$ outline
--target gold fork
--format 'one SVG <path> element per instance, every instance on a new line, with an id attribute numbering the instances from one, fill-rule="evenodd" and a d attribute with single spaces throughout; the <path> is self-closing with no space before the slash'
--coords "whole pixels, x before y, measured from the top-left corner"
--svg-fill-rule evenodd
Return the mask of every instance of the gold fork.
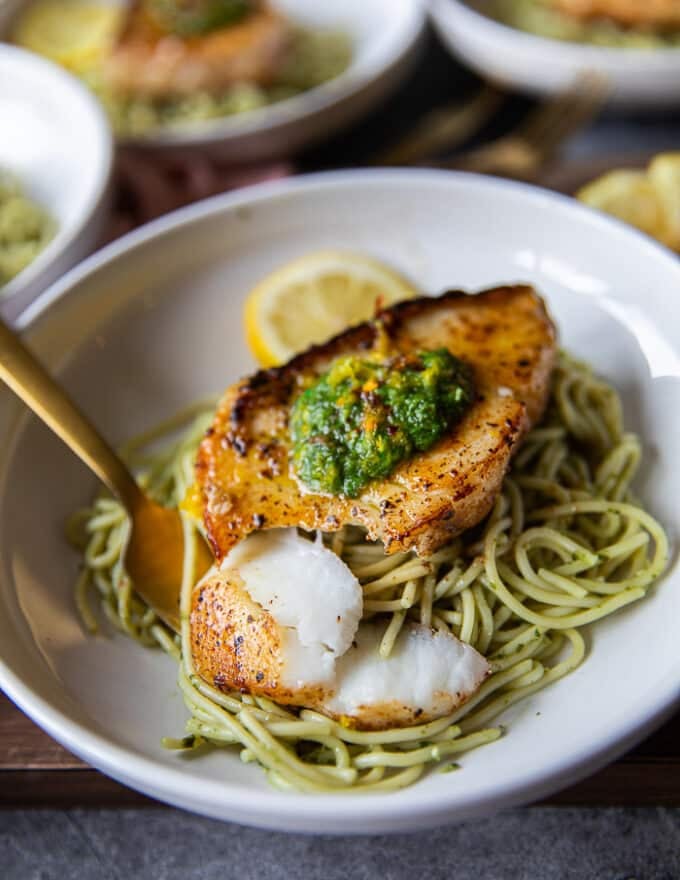
<path id="1" fill-rule="evenodd" d="M 424 115 L 407 135 L 380 153 L 372 160 L 371 164 L 382 166 L 396 166 L 414 164 L 430 156 L 455 149 L 458 145 L 462 145 L 484 126 L 500 106 L 505 97 L 504 93 L 486 83 L 477 93 L 462 103 L 445 104 L 436 107 Z"/>
<path id="2" fill-rule="evenodd" d="M 68 396 L 65 391 L 47 372 L 16 334 L 0 320 L 0 377 L 24 402 L 101 480 L 121 502 L 130 518 L 131 526 L 125 554 L 125 567 L 136 591 L 170 627 L 179 631 L 179 603 L 184 557 L 183 525 L 178 511 L 160 506 L 145 495 L 126 466 Z M 193 575 L 199 577 L 212 565 L 212 557 L 204 541 L 197 541 Z"/>
<path id="3" fill-rule="evenodd" d="M 456 156 L 449 160 L 432 163 L 439 167 L 505 176 L 526 180 L 535 179 L 544 166 L 553 158 L 565 140 L 588 124 L 601 110 L 608 92 L 607 81 L 599 75 L 590 73 L 580 76 L 571 88 L 530 112 L 517 128 L 497 140 Z"/>

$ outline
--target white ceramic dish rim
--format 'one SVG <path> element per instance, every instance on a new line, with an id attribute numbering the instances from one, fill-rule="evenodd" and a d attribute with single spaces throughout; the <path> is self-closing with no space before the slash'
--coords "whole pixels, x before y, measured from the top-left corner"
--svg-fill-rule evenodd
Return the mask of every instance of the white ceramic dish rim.
<path id="1" fill-rule="evenodd" d="M 415 47 L 425 28 L 426 12 L 423 0 L 414 0 L 404 5 L 404 16 L 401 29 L 394 43 L 385 46 L 382 52 L 373 54 L 359 67 L 356 57 L 352 59 L 347 69 L 333 79 L 305 92 L 275 103 L 240 114 L 198 122 L 184 128 L 162 129 L 137 136 L 119 138 L 120 144 L 144 147 L 190 147 L 196 140 L 206 145 L 218 143 L 226 139 L 270 132 L 285 124 L 301 121 L 331 108 L 358 93 L 396 67 Z"/>
<path id="2" fill-rule="evenodd" d="M 2 43 L 2 55 L 10 59 L 14 58 L 19 65 L 30 65 L 43 70 L 45 75 L 58 82 L 73 93 L 83 105 L 87 106 L 99 139 L 99 158 L 98 175 L 92 187 L 80 220 L 67 228 L 57 229 L 55 236 L 38 256 L 21 272 L 0 290 L 0 302 L 13 298 L 42 274 L 59 255 L 67 251 L 80 236 L 106 195 L 109 187 L 114 151 L 113 139 L 109 125 L 101 105 L 86 87 L 76 78 L 57 65 L 50 61 L 18 47 Z"/>
<path id="3" fill-rule="evenodd" d="M 460 791 L 452 791 L 450 798 L 413 788 L 407 808 L 392 803 L 388 795 L 292 795 L 278 792 L 238 790 L 238 803 L 245 823 L 274 829 L 297 828 L 308 822 L 312 832 L 315 819 L 336 821 L 339 833 L 347 833 L 347 826 L 358 830 L 378 814 L 382 825 L 392 822 L 394 832 L 445 823 L 447 809 L 465 813 L 465 817 L 494 811 L 546 795 L 565 784 L 576 782 L 633 746 L 667 718 L 680 702 L 680 682 L 665 682 L 640 700 L 637 715 L 568 759 L 556 760 L 550 773 L 531 769 L 503 785 L 493 781 L 461 797 Z M 201 219 L 301 190 L 339 186 L 377 179 L 399 185 L 465 176 L 481 187 L 520 193 L 537 204 L 548 201 L 564 215 L 575 215 L 594 229 L 614 224 L 657 260 L 663 260 L 680 281 L 680 262 L 670 251 L 622 223 L 579 204 L 568 197 L 518 183 L 433 170 L 362 170 L 325 173 L 259 185 L 235 193 L 218 196 L 169 214 L 117 240 L 68 273 L 22 313 L 17 325 L 24 330 L 49 318 L 49 308 L 79 282 L 120 255 L 140 247 L 153 238 Z M 189 787 L 185 776 L 151 759 L 136 756 L 70 719 L 37 694 L 0 658 L 0 687 L 45 730 L 75 754 L 119 780 L 157 798 L 215 817 L 231 789 L 223 782 L 202 780 L 199 787 Z"/>
<path id="4" fill-rule="evenodd" d="M 486 37 L 491 41 L 514 39 L 522 43 L 527 51 L 555 51 L 558 46 L 559 51 L 570 58 L 574 63 L 587 61 L 593 63 L 599 61 L 611 67 L 633 61 L 642 68 L 673 71 L 680 67 L 680 47 L 664 46 L 652 49 L 645 49 L 637 47 L 610 47 L 564 41 L 526 32 L 494 19 L 472 7 L 464 0 L 429 0 L 430 5 L 443 4 L 456 7 L 457 13 L 471 27 L 484 31 Z"/>

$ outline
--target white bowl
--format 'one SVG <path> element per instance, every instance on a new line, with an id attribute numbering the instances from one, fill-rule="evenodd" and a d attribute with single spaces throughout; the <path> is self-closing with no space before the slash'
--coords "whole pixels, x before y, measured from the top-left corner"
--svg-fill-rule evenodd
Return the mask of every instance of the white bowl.
<path id="1" fill-rule="evenodd" d="M 138 147 L 182 152 L 188 148 L 231 162 L 251 162 L 290 155 L 331 135 L 367 113 L 395 90 L 411 69 L 425 25 L 424 0 L 274 0 L 273 4 L 296 22 L 309 27 L 340 29 L 349 35 L 353 46 L 353 56 L 348 68 L 333 80 L 286 100 L 249 112 L 180 127 L 163 129 L 141 136 L 122 139 L 123 143 Z M 3 18 L 0 10 L 0 36 L 7 33 L 13 16 L 32 0 L 9 0 L 13 12 Z"/>
<path id="2" fill-rule="evenodd" d="M 481 75 L 508 87 L 539 96 L 548 96 L 567 88 L 584 72 L 596 72 L 605 77 L 611 88 L 609 106 L 620 109 L 662 108 L 680 104 L 680 48 L 664 48 L 653 50 L 602 47 L 560 41 L 530 34 L 498 22 L 481 13 L 490 6 L 488 0 L 468 3 L 457 0 L 429 0 L 430 13 L 437 33 L 450 51 Z"/>
<path id="3" fill-rule="evenodd" d="M 13 318 L 42 290 L 94 249 L 100 239 L 108 205 L 108 188 L 112 164 L 112 141 L 107 121 L 98 103 L 79 82 L 56 66 L 25 51 L 0 43 L 0 168 L 15 176 L 28 196 L 44 207 L 55 220 L 56 235 L 30 265 L 0 290 L 1 309 L 5 317 Z"/>
<path id="4" fill-rule="evenodd" d="M 562 344 L 612 380 L 622 392 L 629 426 L 642 434 L 646 458 L 638 491 L 675 539 L 680 529 L 680 458 L 680 297 L 680 263 L 667 251 L 640 234 L 569 199 L 525 186 L 481 177 L 432 171 L 339 172 L 265 185 L 197 204 L 130 234 L 89 259 L 40 298 L 20 320 L 29 342 L 113 442 L 119 443 L 206 393 L 216 392 L 254 367 L 243 337 L 241 313 L 245 292 L 261 277 L 282 262 L 316 248 L 355 248 L 389 261 L 433 294 L 453 285 L 475 288 L 521 279 L 533 281 L 546 296 L 560 328 Z M 576 672 L 504 713 L 507 734 L 497 742 L 464 756 L 458 774 L 431 773 L 410 789 L 382 795 L 306 795 L 272 791 L 258 767 L 242 764 L 236 752 L 218 751 L 190 760 L 160 747 L 161 736 L 181 734 L 187 716 L 175 682 L 175 662 L 120 635 L 86 636 L 77 619 L 72 593 L 78 559 L 63 539 L 66 515 L 91 497 L 96 485 L 82 465 L 33 417 L 19 417 L 22 409 L 8 392 L 0 395 L 0 684 L 22 709 L 66 747 L 107 774 L 154 797 L 209 816 L 281 830 L 338 833 L 401 832 L 483 814 L 543 796 L 596 770 L 631 746 L 668 715 L 680 697 L 680 659 L 674 622 L 680 617 L 680 575 L 675 564 L 645 600 L 594 626 L 590 635 L 590 657 Z"/>

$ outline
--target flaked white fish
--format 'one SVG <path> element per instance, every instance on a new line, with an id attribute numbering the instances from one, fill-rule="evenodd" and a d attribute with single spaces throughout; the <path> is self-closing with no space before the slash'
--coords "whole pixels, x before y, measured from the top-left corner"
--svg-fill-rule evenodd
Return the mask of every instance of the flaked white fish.
<path id="1" fill-rule="evenodd" d="M 449 713 L 469 699 L 491 671 L 485 657 L 450 634 L 436 632 L 422 625 L 408 624 L 399 635 L 389 658 L 382 658 L 378 650 L 386 624 L 361 622 L 362 594 L 360 583 L 340 558 L 321 544 L 302 537 L 293 529 L 254 533 L 234 548 L 219 568 L 208 573 L 194 592 L 191 617 L 192 658 L 198 674 L 221 689 L 267 696 L 281 703 L 316 709 L 334 718 L 345 718 L 361 729 L 379 729 L 425 722 Z"/>

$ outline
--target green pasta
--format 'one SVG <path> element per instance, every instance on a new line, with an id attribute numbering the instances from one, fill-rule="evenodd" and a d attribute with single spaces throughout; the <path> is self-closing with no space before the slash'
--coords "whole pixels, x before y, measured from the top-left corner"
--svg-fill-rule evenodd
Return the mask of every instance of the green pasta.
<path id="1" fill-rule="evenodd" d="M 260 763 L 274 787 L 312 792 L 387 791 L 413 784 L 433 763 L 451 767 L 450 758 L 500 738 L 503 729 L 492 723 L 504 710 L 568 674 L 585 660 L 586 644 L 581 628 L 645 596 L 667 566 L 668 542 L 662 526 L 636 502 L 630 487 L 642 454 L 638 437 L 623 431 L 621 404 L 614 389 L 593 375 L 588 367 L 562 354 L 555 373 L 548 412 L 520 450 L 490 516 L 479 526 L 422 560 L 407 552 L 386 557 L 380 545 L 367 542 L 363 530 L 352 526 L 322 537 L 325 543 L 347 563 L 363 586 L 365 619 L 380 616 L 387 624 L 379 651 L 387 657 L 403 625 L 411 620 L 451 633 L 487 656 L 493 673 L 467 703 L 452 714 L 420 726 L 374 732 L 354 730 L 311 710 L 285 708 L 266 698 L 220 691 L 195 675 L 188 643 L 195 525 L 185 517 L 187 553 L 181 605 L 182 633 L 175 636 L 135 594 L 121 563 L 129 523 L 120 505 L 108 496 L 100 496 L 89 509 L 74 514 L 68 533 L 82 552 L 83 569 L 76 587 L 76 601 L 85 627 L 94 632 L 98 624 L 89 602 L 95 594 L 109 621 L 144 645 L 159 645 L 179 661 L 179 685 L 190 713 L 185 738 L 164 740 L 167 747 L 185 749 L 208 745 L 239 750 L 242 761 Z M 143 486 L 163 503 L 178 506 L 192 482 L 195 450 L 211 419 L 214 401 L 197 406 L 130 444 L 124 452 Z"/>

